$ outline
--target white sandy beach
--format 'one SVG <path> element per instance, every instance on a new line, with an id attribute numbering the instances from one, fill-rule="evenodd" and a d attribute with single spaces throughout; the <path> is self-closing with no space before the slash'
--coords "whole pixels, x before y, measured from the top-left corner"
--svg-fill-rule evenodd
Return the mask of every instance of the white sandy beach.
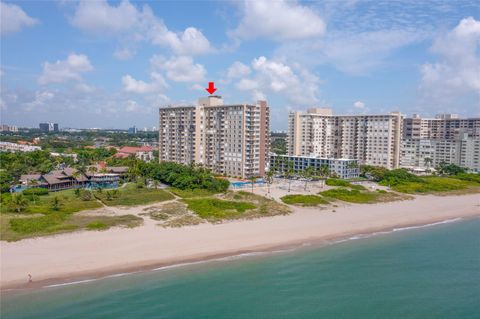
<path id="1" fill-rule="evenodd" d="M 316 208 L 294 208 L 294 213 L 289 215 L 251 220 L 234 221 L 216 225 L 208 224 L 179 228 L 167 229 L 157 226 L 155 222 L 146 218 L 144 225 L 133 229 L 115 228 L 104 231 L 86 231 L 47 237 L 23 240 L 16 242 L 1 242 L 1 288 L 29 287 L 101 276 L 122 272 L 221 256 L 232 255 L 244 252 L 272 249 L 276 247 L 312 242 L 319 242 L 361 233 L 367 233 L 407 226 L 425 224 L 461 217 L 480 217 L 480 194 L 458 196 L 419 196 L 412 200 L 370 205 L 343 205 L 334 209 L 323 210 Z M 141 212 L 141 207 L 121 211 L 123 213 Z M 32 274 L 35 284 L 27 284 L 28 274 Z M 275 198 L 284 192 L 277 190 L 272 194 Z M 255 191 L 265 195 L 264 188 Z"/>

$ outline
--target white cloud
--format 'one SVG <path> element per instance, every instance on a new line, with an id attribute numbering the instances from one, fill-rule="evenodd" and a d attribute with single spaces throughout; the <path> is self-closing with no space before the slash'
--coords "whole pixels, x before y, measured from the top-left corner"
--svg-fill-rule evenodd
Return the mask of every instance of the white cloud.
<path id="1" fill-rule="evenodd" d="M 85 0 L 80 2 L 71 21 L 74 26 L 87 32 L 98 34 L 116 35 L 130 46 L 134 43 L 145 41 L 154 44 L 169 47 L 176 55 L 193 55 L 207 53 L 213 51 L 209 41 L 200 30 L 193 27 L 188 27 L 184 31 L 176 33 L 168 29 L 162 20 L 155 16 L 152 10 L 148 5 L 144 5 L 141 10 L 127 0 L 123 0 L 118 6 L 110 5 L 106 0 L 96 1 L 89 1 Z M 128 59 L 135 53 L 130 47 L 117 49 L 114 53 L 114 56 L 119 59 Z"/>
<path id="2" fill-rule="evenodd" d="M 137 102 L 133 100 L 128 100 L 126 103 L 125 107 L 125 111 L 128 112 L 137 112 L 141 109 Z"/>
<path id="3" fill-rule="evenodd" d="M 421 66 L 421 73 L 422 77 L 420 87 L 421 92 L 425 98 L 434 100 L 436 102 L 448 102 L 455 97 L 471 93 L 476 93 L 480 98 L 480 22 L 470 17 L 461 20 L 459 24 L 451 31 L 437 38 L 430 50 L 438 56 L 438 62 L 434 63 L 426 63 Z"/>
<path id="4" fill-rule="evenodd" d="M 132 29 L 138 22 L 139 15 L 136 8 L 126 0 L 120 2 L 117 7 L 113 6 L 110 6 L 106 0 L 101 0 L 97 1 L 80 1 L 71 20 L 72 25 L 86 31 L 94 33 L 101 31 L 103 33 L 111 33 L 122 32 Z"/>
<path id="5" fill-rule="evenodd" d="M 344 73 L 353 74 L 364 74 L 383 65 L 385 61 L 395 50 L 426 39 L 426 33 L 420 31 L 404 30 L 378 30 L 376 31 L 351 32 L 335 31 L 331 32 L 323 39 L 303 41 L 292 43 L 287 43 L 283 45 L 277 50 L 277 54 L 281 56 L 285 56 L 310 65 L 327 64 L 331 64 Z"/>
<path id="6" fill-rule="evenodd" d="M 123 48 L 115 50 L 113 54 L 115 58 L 116 58 L 119 60 L 127 60 L 133 57 L 135 53 L 132 49 L 126 48 Z"/>
<path id="7" fill-rule="evenodd" d="M 11 34 L 20 31 L 24 27 L 32 26 L 38 23 L 38 20 L 29 16 L 24 12 L 20 6 L 13 4 L 9 4 L 0 2 L 0 35 L 6 35 Z"/>
<path id="8" fill-rule="evenodd" d="M 91 93 L 95 91 L 95 87 L 93 86 L 88 85 L 84 83 L 78 83 L 75 85 L 75 89 L 79 92 L 86 93 Z"/>
<path id="9" fill-rule="evenodd" d="M 252 60 L 251 66 L 253 71 L 251 77 L 240 79 L 236 85 L 237 89 L 244 91 L 250 91 L 254 99 L 260 98 L 265 99 L 269 93 L 274 94 L 280 94 L 289 101 L 297 105 L 305 106 L 313 104 L 318 101 L 318 92 L 319 78 L 313 74 L 297 65 L 291 66 L 282 61 L 270 60 L 263 56 Z"/>
<path id="10" fill-rule="evenodd" d="M 174 53 L 181 55 L 193 55 L 205 53 L 212 51 L 209 41 L 200 31 L 193 27 L 188 28 L 178 34 L 168 30 L 162 22 L 158 21 L 152 23 L 153 27 L 150 33 L 152 42 L 153 44 L 169 46 Z"/>
<path id="11" fill-rule="evenodd" d="M 357 101 L 353 104 L 354 108 L 360 109 L 364 109 L 365 107 L 365 103 L 360 101 Z"/>
<path id="12" fill-rule="evenodd" d="M 151 83 L 147 83 L 143 81 L 134 79 L 133 77 L 128 74 L 122 77 L 122 83 L 125 91 L 135 93 L 141 94 L 148 93 L 157 92 L 167 87 L 168 86 L 161 74 L 152 71 L 151 75 L 151 79 L 152 79 Z"/>
<path id="13" fill-rule="evenodd" d="M 243 77 L 248 75 L 252 72 L 251 71 L 250 67 L 238 61 L 236 61 L 231 65 L 227 71 L 227 77 L 230 78 L 238 78 Z"/>
<path id="14" fill-rule="evenodd" d="M 199 82 L 204 81 L 206 73 L 206 69 L 203 65 L 194 63 L 192 58 L 187 56 L 180 56 L 176 57 L 174 56 L 169 59 L 158 55 L 152 56 L 151 62 L 152 66 L 157 69 L 165 72 L 167 78 L 173 81 L 178 82 Z"/>
<path id="15" fill-rule="evenodd" d="M 31 101 L 24 104 L 26 112 L 27 111 L 38 111 L 38 108 L 45 106 L 46 102 L 47 102 L 51 100 L 55 97 L 55 93 L 48 91 L 36 91 L 35 94 L 35 98 Z"/>
<path id="16" fill-rule="evenodd" d="M 279 41 L 286 40 L 301 39 L 320 36 L 324 34 L 325 30 L 325 23 L 311 8 L 301 5 L 295 1 L 286 1 L 282 0 L 274 1 L 253 1 L 245 0 L 242 5 L 243 15 L 242 19 L 238 27 L 229 33 L 233 36 L 242 39 L 249 39 L 262 37 L 269 38 Z"/>
<path id="17" fill-rule="evenodd" d="M 63 83 L 72 80 L 81 81 L 81 74 L 90 71 L 94 69 L 90 62 L 87 56 L 83 54 L 77 54 L 73 53 L 68 56 L 66 60 L 58 60 L 54 63 L 44 62 L 43 67 L 43 71 L 42 75 L 38 79 L 38 83 L 42 85 L 52 83 Z"/>

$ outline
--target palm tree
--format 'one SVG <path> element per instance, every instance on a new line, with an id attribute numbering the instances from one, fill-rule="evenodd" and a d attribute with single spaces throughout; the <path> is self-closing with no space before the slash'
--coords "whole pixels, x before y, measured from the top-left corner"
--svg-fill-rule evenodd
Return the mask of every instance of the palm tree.
<path id="1" fill-rule="evenodd" d="M 77 170 L 75 170 L 72 174 L 73 181 L 75 186 L 78 186 L 78 182 L 77 178 L 80 176 L 80 172 Z"/>
<path id="2" fill-rule="evenodd" d="M 52 200 L 51 204 L 51 208 L 56 211 L 58 211 L 60 208 L 62 204 L 61 199 L 59 196 L 55 196 Z"/>
<path id="3" fill-rule="evenodd" d="M 317 169 L 317 173 L 318 175 L 322 180 L 324 182 L 326 178 L 330 175 L 330 169 L 329 169 L 327 164 L 323 164 Z M 323 188 L 323 183 L 322 186 Z"/>
<path id="4" fill-rule="evenodd" d="M 425 157 L 427 158 L 424 158 L 424 163 L 427 168 L 426 171 L 429 172 L 430 172 L 430 165 L 432 165 L 433 161 L 433 159 L 429 157 Z"/>
<path id="5" fill-rule="evenodd" d="M 285 176 L 287 177 L 288 181 L 288 192 L 290 192 L 291 188 L 291 179 L 293 176 L 295 172 L 294 167 L 294 163 L 291 161 L 286 161 L 285 164 L 286 165 L 285 172 Z"/>
<path id="6" fill-rule="evenodd" d="M 247 179 L 250 180 L 251 184 L 251 191 L 253 194 L 254 186 L 255 181 L 256 183 L 257 178 L 254 176 L 252 176 Z"/>
<path id="7" fill-rule="evenodd" d="M 304 189 L 305 191 L 307 190 L 307 186 L 309 179 L 313 176 L 314 172 L 314 168 L 311 166 L 309 166 L 305 168 L 305 169 L 300 172 L 301 176 L 305 179 L 305 185 Z"/>
<path id="8" fill-rule="evenodd" d="M 28 207 L 28 200 L 22 195 L 24 194 L 15 194 L 17 195 L 12 196 L 10 203 L 11 208 L 14 210 L 18 213 L 19 213 Z"/>
<path id="9" fill-rule="evenodd" d="M 265 177 L 267 184 L 268 190 L 268 194 L 270 194 L 270 186 L 273 182 L 273 178 L 275 174 L 275 172 L 272 168 L 272 170 L 267 171 Z"/>
<path id="10" fill-rule="evenodd" d="M 93 174 L 97 172 L 98 170 L 96 166 L 92 166 L 88 167 L 88 172 L 92 173 Z"/>
<path id="11" fill-rule="evenodd" d="M 28 180 L 28 185 L 33 186 L 34 189 L 36 185 L 37 187 L 38 185 L 38 180 L 34 179 Z M 33 194 L 32 192 L 32 198 L 35 206 L 36 204 L 36 196 L 35 191 Z"/>

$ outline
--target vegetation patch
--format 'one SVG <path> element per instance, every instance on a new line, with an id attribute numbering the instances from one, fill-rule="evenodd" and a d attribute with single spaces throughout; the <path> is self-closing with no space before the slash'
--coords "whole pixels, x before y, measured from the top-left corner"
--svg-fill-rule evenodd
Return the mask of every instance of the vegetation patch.
<path id="1" fill-rule="evenodd" d="M 400 195 L 392 192 L 388 192 L 380 190 L 375 192 L 355 190 L 356 189 L 351 190 L 344 188 L 340 188 L 336 189 L 332 189 L 318 193 L 325 197 L 340 200 L 347 202 L 354 203 L 373 203 L 394 201 L 399 200 L 410 199 L 410 197 Z"/>
<path id="2" fill-rule="evenodd" d="M 94 221 L 86 225 L 86 229 L 89 230 L 105 230 L 109 228 L 110 227 L 106 224 L 102 222 L 98 221 Z"/>
<path id="3" fill-rule="evenodd" d="M 200 188 L 194 189 L 184 189 L 184 190 L 177 188 L 169 188 L 168 190 L 172 193 L 182 198 L 183 198 L 206 197 L 214 195 L 218 193 L 220 193 L 219 192 L 215 190 L 203 189 L 198 189 Z"/>
<path id="4" fill-rule="evenodd" d="M 56 192 L 43 196 L 24 196 L 21 194 L 3 194 L 6 196 L 2 196 L 2 204 L 0 210 L 3 213 L 13 212 L 17 213 L 34 214 L 49 214 L 56 213 L 69 214 L 83 210 L 93 209 L 102 207 L 102 205 L 96 201 L 93 200 L 85 201 L 76 196 L 73 190 L 66 190 L 64 191 Z M 19 202 L 17 200 L 23 198 L 28 200 Z"/>
<path id="5" fill-rule="evenodd" d="M 176 228 L 186 226 L 191 226 L 200 224 L 205 222 L 205 220 L 201 218 L 196 215 L 189 214 L 185 214 L 177 217 L 172 218 L 163 223 L 159 224 L 161 226 L 166 228 L 171 227 Z"/>
<path id="6" fill-rule="evenodd" d="M 329 204 L 329 202 L 323 198 L 319 196 L 315 195 L 306 195 L 295 194 L 291 195 L 287 195 L 280 198 L 284 203 L 292 205 L 307 206 L 313 206 L 324 205 Z"/>
<path id="7" fill-rule="evenodd" d="M 184 201 L 188 206 L 188 208 L 202 218 L 210 220 L 216 220 L 236 218 L 240 217 L 246 211 L 250 209 L 254 209 L 258 207 L 251 203 L 246 202 L 234 201 L 223 200 L 214 198 L 199 198 L 197 199 L 184 199 Z"/>
<path id="8" fill-rule="evenodd" d="M 95 216 L 83 215 L 79 213 L 74 214 L 62 212 L 51 212 L 53 213 L 43 215 L 41 214 L 27 214 L 23 213 L 17 214 L 0 214 L 0 221 L 1 228 L 0 235 L 0 240 L 14 241 L 26 238 L 64 233 L 84 229 L 105 229 L 114 226 L 134 227 L 140 225 L 144 219 L 134 215 L 110 216 Z M 104 228 L 100 223 L 106 225 Z"/>
<path id="9" fill-rule="evenodd" d="M 48 195 L 49 193 L 48 189 L 44 188 L 27 188 L 29 189 L 25 189 L 22 193 L 25 195 L 38 195 L 36 196 Z"/>
<path id="10" fill-rule="evenodd" d="M 234 192 L 231 191 L 226 193 L 221 196 L 224 199 L 229 200 L 242 201 L 251 203 L 257 206 L 257 208 L 246 211 L 241 218 L 254 218 L 272 216 L 281 215 L 285 215 L 291 213 L 291 209 L 287 206 L 272 199 L 259 195 L 244 191 L 240 191 Z"/>
<path id="11" fill-rule="evenodd" d="M 364 186 L 356 184 L 353 184 L 348 181 L 340 179 L 336 179 L 330 178 L 332 179 L 327 179 L 325 183 L 329 186 L 347 187 L 349 188 L 359 190 L 366 190 L 366 188 Z"/>
<path id="12" fill-rule="evenodd" d="M 472 192 L 478 191 L 478 186 L 480 186 L 478 183 L 467 180 L 463 180 L 454 178 L 442 177 L 425 177 L 415 182 L 405 182 L 399 183 L 393 186 L 392 185 L 392 189 L 399 192 L 411 194 L 418 194 L 431 193 L 444 192 L 461 191 L 465 192 L 474 191 Z"/>
<path id="13" fill-rule="evenodd" d="M 130 184 L 125 187 L 118 189 L 118 194 L 114 195 L 105 190 L 99 191 L 94 191 L 94 196 L 107 206 L 128 206 L 141 205 L 150 203 L 155 202 L 160 202 L 174 199 L 173 195 L 161 189 L 147 188 L 136 188 L 136 185 Z"/>

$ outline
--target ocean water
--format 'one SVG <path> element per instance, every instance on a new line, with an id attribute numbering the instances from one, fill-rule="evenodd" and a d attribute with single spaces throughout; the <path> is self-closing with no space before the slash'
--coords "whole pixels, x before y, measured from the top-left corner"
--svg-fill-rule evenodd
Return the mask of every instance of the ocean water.
<path id="1" fill-rule="evenodd" d="M 480 318 L 480 219 L 475 219 L 434 225 L 429 227 L 415 228 L 365 238 L 361 236 L 324 247 L 313 246 L 295 250 L 233 258 L 177 267 L 170 267 L 148 272 L 116 276 L 88 282 L 39 289 L 4 295 L 1 300 L 1 318 L 250 318 L 456 318 Z"/>

